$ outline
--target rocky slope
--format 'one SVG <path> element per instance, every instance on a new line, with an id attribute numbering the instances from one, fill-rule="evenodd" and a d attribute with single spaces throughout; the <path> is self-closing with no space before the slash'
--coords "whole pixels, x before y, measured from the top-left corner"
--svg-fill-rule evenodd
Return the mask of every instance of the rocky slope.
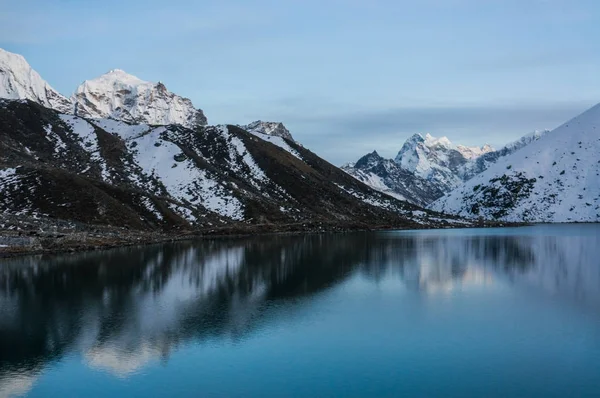
<path id="1" fill-rule="evenodd" d="M 599 104 L 512 154 L 501 158 L 487 170 L 477 175 L 462 186 L 432 204 L 431 209 L 466 216 L 515 221 L 564 222 L 580 221 L 595 222 L 600 221 L 600 105 Z"/>
<path id="2" fill-rule="evenodd" d="M 253 134 L 259 134 L 282 138 L 287 140 L 294 141 L 293 137 L 287 128 L 282 123 L 278 122 L 267 122 L 259 120 L 249 124 L 240 126 L 239 127 Z"/>
<path id="3" fill-rule="evenodd" d="M 471 147 L 460 145 L 455 145 L 446 137 L 436 138 L 428 135 L 415 134 L 406 141 L 394 160 L 382 158 L 378 155 L 368 154 L 356 163 L 341 166 L 346 172 L 376 189 L 399 197 L 421 206 L 426 206 L 486 169 L 500 158 L 508 155 L 536 140 L 543 136 L 546 132 L 535 132 L 496 151 L 487 144 L 481 147 Z"/>
<path id="4" fill-rule="evenodd" d="M 105 225 L 122 226 L 134 230 L 167 231 L 205 231 L 233 226 L 262 225 L 271 230 L 273 226 L 292 225 L 321 228 L 332 226 L 349 227 L 463 225 L 463 220 L 446 219 L 373 190 L 294 142 L 278 137 L 263 135 L 265 139 L 234 126 L 203 126 L 192 130 L 179 125 L 155 126 L 143 124 L 133 125 L 109 119 L 88 119 L 62 114 L 29 101 L 1 100 L 0 105 L 0 193 L 0 212 L 5 220 L 11 217 L 64 221 L 79 225 Z M 268 141 L 275 138 L 282 141 L 274 143 Z"/>
<path id="5" fill-rule="evenodd" d="M 0 48 L 0 98 L 15 99 L 28 99 L 38 103 L 46 107 L 55 109 L 61 112 L 66 113 L 70 112 L 72 106 L 69 100 L 56 91 L 45 81 L 41 77 L 27 62 L 21 55 L 11 53 Z"/>
<path id="6" fill-rule="evenodd" d="M 444 191 L 435 184 L 428 180 L 421 177 L 410 171 L 404 169 L 401 165 L 390 159 L 384 159 L 375 151 L 360 158 L 355 164 L 343 166 L 343 170 L 362 182 L 375 189 L 402 200 L 406 200 L 410 202 L 424 207 L 443 195 Z"/>
<path id="7" fill-rule="evenodd" d="M 160 125 L 178 124 L 190 128 L 206 125 L 207 120 L 202 111 L 195 108 L 190 100 L 169 92 L 163 83 L 152 83 L 144 81 L 119 69 L 115 69 L 95 79 L 85 81 L 77 89 L 71 98 L 74 108 L 75 115 L 87 118 L 110 118 L 131 123 L 140 123 Z"/>

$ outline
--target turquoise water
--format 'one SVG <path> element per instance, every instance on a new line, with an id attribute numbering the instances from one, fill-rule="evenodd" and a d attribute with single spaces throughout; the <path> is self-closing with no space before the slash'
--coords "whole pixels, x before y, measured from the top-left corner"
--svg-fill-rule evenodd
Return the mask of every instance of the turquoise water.
<path id="1" fill-rule="evenodd" d="M 333 234 L 190 242 L 62 256 L 30 257 L 0 261 L 0 396 L 121 397 L 182 396 L 197 397 L 349 397 L 448 396 L 465 397 L 600 396 L 600 225 L 567 225 L 518 228 Z"/>

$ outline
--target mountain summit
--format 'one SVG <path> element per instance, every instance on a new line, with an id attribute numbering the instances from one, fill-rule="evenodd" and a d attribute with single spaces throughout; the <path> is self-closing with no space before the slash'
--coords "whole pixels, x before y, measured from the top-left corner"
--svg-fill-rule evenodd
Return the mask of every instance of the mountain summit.
<path id="1" fill-rule="evenodd" d="M 163 83 L 153 83 L 144 81 L 119 69 L 114 69 L 99 77 L 91 80 L 87 80 L 81 84 L 71 98 L 74 105 L 74 114 L 86 118 L 111 118 L 131 123 L 142 123 L 156 125 L 178 124 L 190 128 L 206 125 L 207 120 L 202 110 L 196 109 L 190 100 L 169 92 Z"/>
<path id="2" fill-rule="evenodd" d="M 260 120 L 248 124 L 240 127 L 249 132 L 255 134 L 259 134 L 283 138 L 291 141 L 295 141 L 288 129 L 282 123 L 278 122 L 267 122 Z"/>
<path id="3" fill-rule="evenodd" d="M 41 77 L 29 64 L 23 56 L 6 51 L 0 48 L 0 98 L 15 99 L 27 99 L 38 103 L 46 107 L 51 108 L 63 113 L 68 113 L 71 109 L 71 105 L 70 101 L 55 90 L 45 81 Z"/>

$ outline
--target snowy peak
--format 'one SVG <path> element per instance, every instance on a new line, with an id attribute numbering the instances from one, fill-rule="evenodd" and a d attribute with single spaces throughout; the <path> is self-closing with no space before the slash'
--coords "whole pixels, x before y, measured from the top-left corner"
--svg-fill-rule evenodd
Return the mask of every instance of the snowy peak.
<path id="1" fill-rule="evenodd" d="M 77 89 L 71 99 L 74 105 L 74 113 L 78 116 L 97 119 L 102 118 L 110 118 L 131 123 L 142 123 L 156 125 L 178 124 L 190 128 L 207 125 L 207 121 L 202 111 L 195 108 L 190 100 L 169 92 L 163 82 L 155 83 L 144 81 L 120 69 L 114 69 L 96 78 L 83 82 Z"/>
<path id="2" fill-rule="evenodd" d="M 377 152 L 378 151 L 373 151 L 373 152 L 366 155 L 361 158 L 352 166 L 361 169 L 369 168 L 374 166 L 384 160 L 384 158 L 380 156 Z"/>
<path id="3" fill-rule="evenodd" d="M 428 133 L 427 133 L 424 139 L 424 144 L 430 148 L 435 147 L 449 148 L 448 149 L 454 148 L 453 144 L 451 143 L 449 139 L 445 136 L 438 138 L 432 136 Z"/>
<path id="4" fill-rule="evenodd" d="M 455 175 L 458 171 L 458 168 L 468 160 L 455 147 L 447 137 L 436 138 L 427 133 L 424 138 L 421 134 L 416 134 L 409 138 L 398 153 L 395 160 L 402 168 L 408 171 L 413 172 L 421 178 L 438 180 L 443 184 L 449 187 L 453 187 L 457 185 L 461 182 L 459 177 Z"/>
<path id="5" fill-rule="evenodd" d="M 454 148 L 461 153 L 466 159 L 471 160 L 475 159 L 487 153 L 493 152 L 494 148 L 488 144 L 486 144 L 480 147 L 476 146 L 468 146 L 458 145 Z"/>
<path id="6" fill-rule="evenodd" d="M 253 134 L 261 134 L 271 136 L 280 137 L 291 141 L 295 141 L 289 131 L 282 123 L 278 122 L 267 122 L 258 120 L 249 124 L 240 126 L 239 127 Z"/>
<path id="7" fill-rule="evenodd" d="M 0 48 L 0 98 L 15 99 L 27 99 L 38 103 L 46 107 L 51 108 L 63 113 L 69 112 L 71 108 L 70 101 L 55 90 L 45 81 L 41 77 L 28 63 L 25 58 L 20 55 L 6 51 Z"/>

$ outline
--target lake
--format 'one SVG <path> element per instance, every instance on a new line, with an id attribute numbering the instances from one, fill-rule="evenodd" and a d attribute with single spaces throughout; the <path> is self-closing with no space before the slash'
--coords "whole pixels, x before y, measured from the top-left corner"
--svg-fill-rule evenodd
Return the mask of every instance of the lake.
<path id="1" fill-rule="evenodd" d="M 519 228 L 411 231 L 261 237 L 187 242 L 56 256 L 33 256 L 0 260 L 0 396 L 63 397 L 357 397 L 442 396 L 469 397 L 600 396 L 600 225 L 548 225 Z"/>

